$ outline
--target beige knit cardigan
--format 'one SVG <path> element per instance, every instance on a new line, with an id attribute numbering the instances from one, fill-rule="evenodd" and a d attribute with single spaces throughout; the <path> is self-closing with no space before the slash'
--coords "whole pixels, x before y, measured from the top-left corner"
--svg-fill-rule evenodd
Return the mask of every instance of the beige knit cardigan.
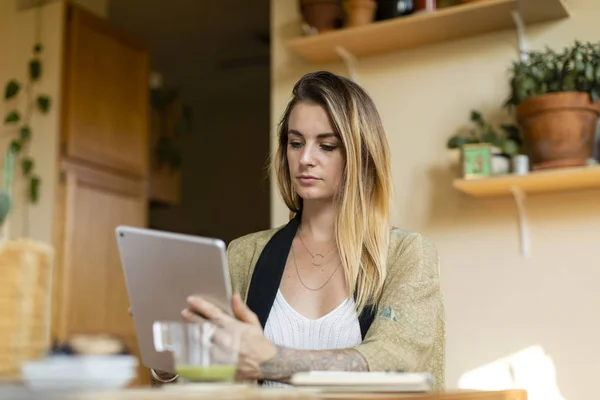
<path id="1" fill-rule="evenodd" d="M 430 373 L 435 380 L 435 388 L 440 390 L 445 387 L 445 308 L 439 280 L 439 259 L 437 251 L 433 243 L 421 234 L 394 229 L 390 232 L 390 243 L 388 255 L 388 269 L 381 299 L 376 315 L 362 343 L 355 348 L 365 357 L 370 371 L 386 371 L 423 372 Z M 227 250 L 232 290 L 246 300 L 254 268 L 263 248 L 280 227 L 246 235 L 231 241 Z"/>

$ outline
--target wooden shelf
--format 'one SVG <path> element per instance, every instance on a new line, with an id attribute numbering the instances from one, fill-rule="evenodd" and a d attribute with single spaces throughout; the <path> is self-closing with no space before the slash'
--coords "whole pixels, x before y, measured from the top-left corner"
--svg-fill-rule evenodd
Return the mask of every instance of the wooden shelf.
<path id="1" fill-rule="evenodd" d="M 600 189 L 600 166 L 588 166 L 590 167 L 570 168 L 565 168 L 536 172 L 532 172 L 527 175 L 509 175 L 487 178 L 467 180 L 462 179 L 458 179 L 453 182 L 453 186 L 457 189 L 471 196 L 477 197 L 507 196 L 512 194 L 511 189 L 514 187 L 519 189 L 526 194 L 553 192 L 561 192 L 590 189 Z"/>
<path id="2" fill-rule="evenodd" d="M 481 1 L 458 5 L 426 13 L 420 13 L 372 23 L 364 26 L 343 29 L 310 36 L 292 39 L 288 43 L 288 47 L 312 62 L 328 62 L 342 60 L 336 50 L 339 45 L 356 57 L 372 55 L 422 46 L 511 28 L 515 26 L 510 12 L 518 10 L 525 24 L 555 20 L 569 17 L 569 12 L 564 0 L 481 0 Z"/>

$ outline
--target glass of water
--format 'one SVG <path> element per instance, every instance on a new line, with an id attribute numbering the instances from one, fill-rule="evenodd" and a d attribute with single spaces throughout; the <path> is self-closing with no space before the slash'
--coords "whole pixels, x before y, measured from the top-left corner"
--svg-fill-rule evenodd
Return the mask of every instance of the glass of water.
<path id="1" fill-rule="evenodd" d="M 235 378 L 240 339 L 239 334 L 227 330 L 209 322 L 156 321 L 153 325 L 153 336 L 155 349 L 160 352 L 168 351 L 172 353 L 176 370 L 182 380 L 189 382 L 232 382 Z"/>

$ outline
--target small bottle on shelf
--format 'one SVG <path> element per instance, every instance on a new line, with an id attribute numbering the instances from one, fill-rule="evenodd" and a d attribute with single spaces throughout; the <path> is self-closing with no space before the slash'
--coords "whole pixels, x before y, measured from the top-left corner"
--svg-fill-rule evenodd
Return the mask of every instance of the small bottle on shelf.
<path id="1" fill-rule="evenodd" d="M 435 11 L 437 8 L 437 0 L 414 0 L 414 11 L 417 12 L 428 12 Z"/>

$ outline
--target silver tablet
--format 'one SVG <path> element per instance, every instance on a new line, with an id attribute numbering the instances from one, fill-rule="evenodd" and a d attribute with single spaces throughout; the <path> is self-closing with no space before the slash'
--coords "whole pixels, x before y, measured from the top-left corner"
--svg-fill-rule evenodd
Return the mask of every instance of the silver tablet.
<path id="1" fill-rule="evenodd" d="M 142 362 L 147 367 L 168 372 L 175 372 L 172 355 L 168 352 L 157 352 L 154 347 L 152 325 L 154 321 L 161 320 L 182 321 L 181 311 L 187 307 L 186 297 L 195 294 L 201 295 L 231 314 L 231 291 L 225 243 L 219 239 L 200 237 L 118 225 L 116 229 L 116 236 Z"/>

